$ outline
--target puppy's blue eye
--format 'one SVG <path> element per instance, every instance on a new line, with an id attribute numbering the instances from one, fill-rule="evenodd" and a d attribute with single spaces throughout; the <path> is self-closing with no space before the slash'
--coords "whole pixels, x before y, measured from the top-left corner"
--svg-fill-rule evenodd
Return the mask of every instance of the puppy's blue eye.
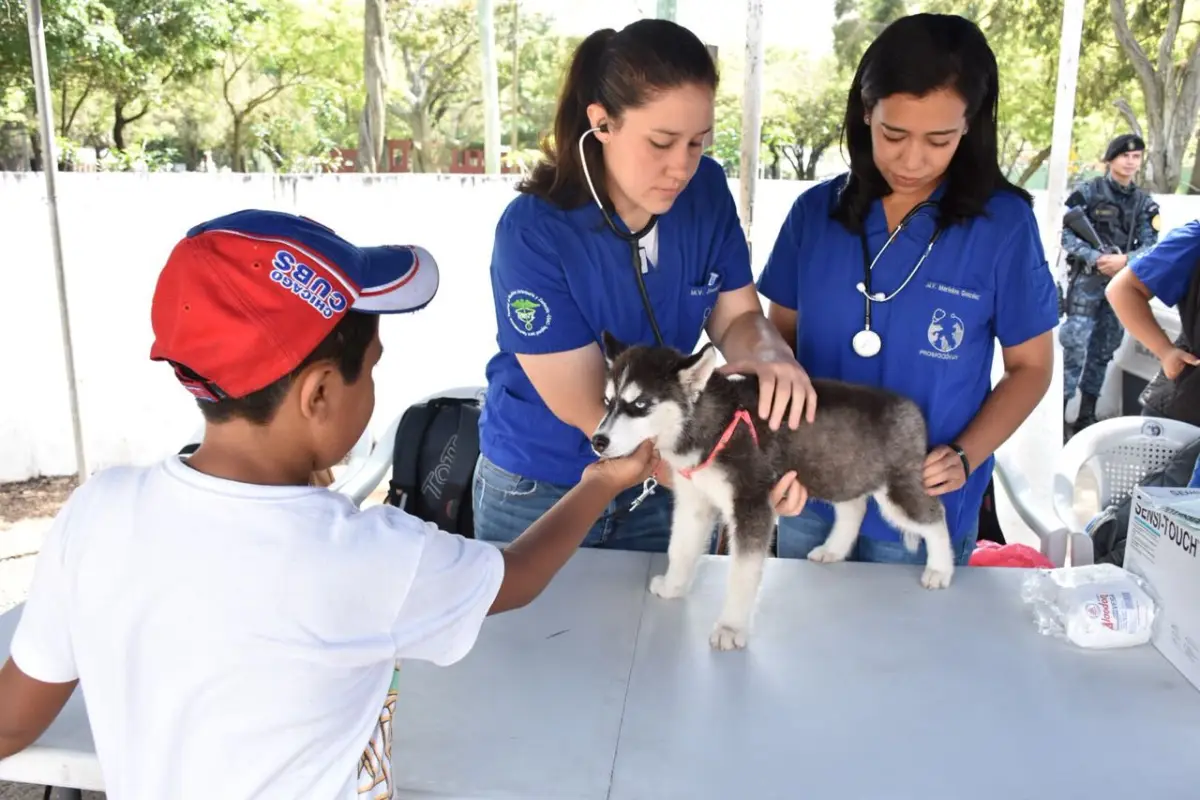
<path id="1" fill-rule="evenodd" d="M 649 407 L 649 403 L 645 400 L 639 399 L 632 404 L 634 408 L 640 411 L 644 411 Z"/>

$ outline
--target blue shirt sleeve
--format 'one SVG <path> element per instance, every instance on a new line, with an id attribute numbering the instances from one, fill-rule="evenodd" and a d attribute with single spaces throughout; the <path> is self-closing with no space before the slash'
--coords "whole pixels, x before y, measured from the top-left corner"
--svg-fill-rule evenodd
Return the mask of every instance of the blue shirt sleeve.
<path id="1" fill-rule="evenodd" d="M 1043 247 L 1033 210 L 1023 203 L 1011 223 L 1013 230 L 998 251 L 994 314 L 996 336 L 1003 347 L 1016 346 L 1054 328 L 1058 322 L 1058 305 L 1056 287 Z"/>
<path id="2" fill-rule="evenodd" d="M 1193 220 L 1168 232 L 1155 246 L 1133 262 L 1131 268 L 1138 279 L 1160 300 L 1168 306 L 1176 306 L 1183 299 L 1192 276 L 1200 263 L 1200 220 Z"/>
<path id="3" fill-rule="evenodd" d="M 714 268 L 722 276 L 722 292 L 739 289 L 753 282 L 749 248 L 739 217 L 737 207 L 724 171 L 716 161 L 705 156 L 699 167 L 705 171 L 704 180 L 712 185 L 709 189 L 716 215 L 717 239 L 715 249 L 716 254 Z"/>
<path id="4" fill-rule="evenodd" d="M 779 306 L 797 311 L 800 262 L 800 242 L 804 221 L 803 194 L 795 202 L 784 221 L 777 236 L 767 261 L 757 283 L 759 293 Z"/>
<path id="5" fill-rule="evenodd" d="M 506 213 L 497 226 L 492 254 L 491 277 L 499 344 L 502 350 L 519 354 L 541 354 L 569 351 L 597 341 L 572 293 L 561 258 L 542 233 L 537 218 Z"/>

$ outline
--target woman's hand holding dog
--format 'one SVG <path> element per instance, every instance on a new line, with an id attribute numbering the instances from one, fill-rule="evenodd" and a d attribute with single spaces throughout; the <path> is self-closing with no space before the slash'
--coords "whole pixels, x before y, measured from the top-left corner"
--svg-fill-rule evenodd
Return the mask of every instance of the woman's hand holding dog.
<path id="1" fill-rule="evenodd" d="M 771 359 L 737 361 L 722 366 L 718 371 L 727 374 L 756 374 L 759 382 L 759 417 L 768 421 L 771 430 L 778 430 L 786 412 L 790 429 L 797 429 L 803 419 L 813 423 L 817 401 L 816 393 L 806 372 L 792 357 L 769 358 Z"/>
<path id="2" fill-rule="evenodd" d="M 957 490 L 965 485 L 967 477 L 960 457 L 953 449 L 945 445 L 940 445 L 932 450 L 925 459 L 923 474 L 926 492 L 931 496 L 937 496 Z"/>

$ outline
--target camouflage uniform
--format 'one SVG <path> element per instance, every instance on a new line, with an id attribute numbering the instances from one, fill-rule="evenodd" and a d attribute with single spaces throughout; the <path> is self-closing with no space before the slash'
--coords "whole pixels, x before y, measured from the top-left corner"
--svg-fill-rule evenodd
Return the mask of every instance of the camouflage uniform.
<path id="1" fill-rule="evenodd" d="M 1082 400 L 1076 428 L 1081 428 L 1094 421 L 1094 406 L 1101 389 L 1108 364 L 1123 338 L 1124 330 L 1104 295 L 1110 278 L 1097 269 L 1096 260 L 1105 253 L 1094 248 L 1064 225 L 1062 240 L 1071 272 L 1064 304 L 1066 318 L 1058 330 L 1064 358 L 1064 406 L 1073 397 L 1077 387 L 1081 391 Z M 1078 186 L 1066 200 L 1067 208 L 1083 208 L 1102 242 L 1128 257 L 1127 265 L 1156 243 L 1159 207 L 1150 195 L 1132 184 L 1123 187 L 1110 175 L 1092 179 Z"/>

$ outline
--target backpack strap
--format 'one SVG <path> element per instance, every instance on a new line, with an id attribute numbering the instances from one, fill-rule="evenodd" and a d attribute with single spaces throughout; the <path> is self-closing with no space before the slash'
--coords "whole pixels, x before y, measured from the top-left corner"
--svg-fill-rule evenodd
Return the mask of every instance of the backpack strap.
<path id="1" fill-rule="evenodd" d="M 439 410 L 432 402 L 415 405 L 406 410 L 397 428 L 393 444 L 393 469 L 385 502 L 390 505 L 408 509 L 418 489 L 418 470 L 423 442 L 429 427 Z"/>
<path id="2" fill-rule="evenodd" d="M 445 530 L 471 537 L 473 530 L 472 497 L 472 484 L 480 447 L 479 430 L 480 409 L 476 399 L 452 399 L 452 403 L 458 406 L 458 424 L 454 448 L 455 454 L 445 484 L 444 495 L 447 499 L 443 511 L 453 527 Z"/>

